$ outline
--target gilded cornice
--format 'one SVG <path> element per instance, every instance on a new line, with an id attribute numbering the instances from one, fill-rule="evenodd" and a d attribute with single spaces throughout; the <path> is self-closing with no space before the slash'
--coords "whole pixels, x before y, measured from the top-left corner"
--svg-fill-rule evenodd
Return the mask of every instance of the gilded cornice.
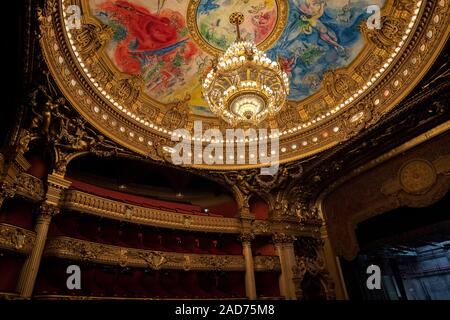
<path id="1" fill-rule="evenodd" d="M 241 225 L 239 219 L 233 218 L 216 217 L 184 214 L 139 206 L 127 204 L 122 202 L 111 200 L 75 190 L 68 190 L 65 195 L 62 206 L 65 209 L 84 212 L 104 217 L 152 226 L 185 230 L 213 232 L 230 233 L 239 233 Z"/>
<path id="2" fill-rule="evenodd" d="M 118 265 L 124 267 L 133 267 L 148 268 L 156 270 L 164 269 L 189 270 L 241 271 L 245 271 L 245 262 L 243 256 L 231 255 L 205 255 L 154 251 L 128 248 L 96 243 L 64 237 L 57 237 L 48 239 L 45 250 L 44 255 L 48 257 L 55 257 L 67 259 L 85 261 L 103 264 Z M 268 257 L 257 257 L 255 264 L 255 269 L 259 271 L 274 270 L 280 270 L 279 258 L 270 256 Z"/>
<path id="3" fill-rule="evenodd" d="M 35 232 L 26 229 L 4 223 L 0 223 L 0 248 L 21 253 L 23 254 L 27 254 L 31 251 L 35 241 L 36 236 Z"/>
<path id="4" fill-rule="evenodd" d="M 233 218 L 206 216 L 192 214 L 192 215 L 159 209 L 156 209 L 133 205 L 123 202 L 108 199 L 76 190 L 67 190 L 61 204 L 61 208 L 94 215 L 145 225 L 181 230 L 239 234 L 242 232 L 242 224 L 240 218 Z M 251 232 L 257 235 L 270 235 L 275 232 L 283 232 L 297 236 L 316 236 L 320 233 L 318 226 L 300 223 L 299 221 L 283 221 L 253 220 L 251 224 Z"/>

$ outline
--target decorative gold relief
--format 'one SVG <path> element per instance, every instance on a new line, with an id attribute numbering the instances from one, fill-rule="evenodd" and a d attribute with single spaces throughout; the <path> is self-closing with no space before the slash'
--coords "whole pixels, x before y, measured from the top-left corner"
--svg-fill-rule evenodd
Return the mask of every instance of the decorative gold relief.
<path id="1" fill-rule="evenodd" d="M 304 256 L 296 256 L 296 263 L 292 268 L 293 276 L 293 280 L 295 284 L 297 299 L 302 299 L 303 297 L 302 283 L 306 274 L 319 279 L 328 300 L 332 300 L 335 299 L 335 286 L 333 280 L 332 280 L 326 267 L 325 261 L 323 257 L 323 242 L 312 239 L 312 241 L 307 241 L 309 244 L 309 254 Z"/>
<path id="2" fill-rule="evenodd" d="M 254 259 L 254 267 L 255 271 L 265 270 L 276 271 L 280 271 L 281 267 L 280 262 L 280 260 L 278 256 L 255 256 Z"/>
<path id="3" fill-rule="evenodd" d="M 129 221 L 136 223 L 170 228 L 195 230 L 213 232 L 240 233 L 240 223 L 239 219 L 233 218 L 211 217 L 196 215 L 189 215 L 156 209 L 130 205 L 120 202 L 74 190 L 68 190 L 65 194 L 62 204 L 62 208 L 89 213 L 114 219 Z M 127 217 L 124 213 L 126 210 L 127 206 L 129 211 L 134 213 Z"/>
<path id="4" fill-rule="evenodd" d="M 239 235 L 239 240 L 244 243 L 251 243 L 255 237 L 256 236 L 252 233 L 249 232 L 245 233 L 241 233 L 240 237 Z"/>
<path id="5" fill-rule="evenodd" d="M 17 193 L 23 196 L 31 198 L 37 200 L 42 200 L 44 196 L 44 188 L 42 180 L 35 177 L 26 173 L 22 173 L 16 178 L 17 189 Z"/>
<path id="6" fill-rule="evenodd" d="M 351 77 L 346 71 L 342 70 L 336 70 L 334 71 L 328 71 L 324 76 L 323 82 L 326 89 L 329 95 L 336 101 L 341 101 L 345 97 L 351 95 L 356 91 L 358 87 L 357 82 L 353 79 Z"/>
<path id="7" fill-rule="evenodd" d="M 272 238 L 273 238 L 273 242 L 277 244 L 289 244 L 294 242 L 296 238 L 295 236 L 289 234 L 283 233 L 275 233 Z"/>
<path id="8" fill-rule="evenodd" d="M 146 261 L 149 268 L 156 270 L 159 270 L 167 261 L 167 260 L 162 253 L 156 252 L 143 252 L 139 253 L 139 255 L 142 259 Z"/>
<path id="9" fill-rule="evenodd" d="M 406 22 L 401 18 L 389 16 L 383 16 L 381 20 L 381 29 L 368 29 L 367 24 L 362 23 L 362 30 L 365 35 L 369 41 L 373 43 L 379 48 L 384 50 L 388 52 L 395 46 L 400 42 L 406 26 Z"/>
<path id="10" fill-rule="evenodd" d="M 144 83 L 140 77 L 133 76 L 135 77 L 126 78 L 119 81 L 114 87 L 112 92 L 118 102 L 126 104 L 132 106 L 137 101 Z"/>
<path id="11" fill-rule="evenodd" d="M 78 46 L 78 49 L 83 56 L 88 57 L 93 55 L 102 48 L 107 41 L 111 38 L 113 34 L 113 30 L 109 27 L 104 25 L 92 24 L 94 23 L 83 23 L 81 29 L 74 29 L 74 37 L 76 42 Z"/>
<path id="12" fill-rule="evenodd" d="M 293 127 L 300 122 L 300 115 L 296 107 L 291 104 L 292 103 L 287 103 L 286 107 L 278 114 L 276 118 L 278 125 L 279 126 L 281 130 L 283 130 L 287 128 Z"/>
<path id="13" fill-rule="evenodd" d="M 31 231 L 25 229 L 10 225 L 2 223 L 0 226 L 0 247 L 7 250 L 20 252 L 22 253 L 26 253 L 30 252 L 33 246 L 35 239 L 35 233 Z"/>
<path id="14" fill-rule="evenodd" d="M 46 202 L 42 202 L 38 210 L 39 215 L 41 216 L 50 218 L 55 216 L 60 213 L 60 207 L 57 207 L 59 206 Z"/>
<path id="15" fill-rule="evenodd" d="M 185 127 L 188 118 L 189 112 L 188 107 L 188 103 L 192 97 L 188 94 L 186 94 L 185 98 L 173 103 L 168 106 L 168 110 L 165 114 L 161 122 L 162 125 L 172 130 Z"/>
<path id="16" fill-rule="evenodd" d="M 369 126 L 378 121 L 381 116 L 373 107 L 371 104 L 365 101 L 361 101 L 345 113 L 346 117 L 345 122 L 345 133 L 348 139 L 355 136 L 364 129 L 368 128 Z"/>
<path id="17" fill-rule="evenodd" d="M 431 200 L 427 195 L 427 193 L 433 190 L 442 189 L 439 185 L 445 186 L 447 180 L 446 177 L 450 171 L 450 165 L 446 161 L 450 160 L 450 155 L 445 155 L 431 162 L 425 159 L 413 159 L 403 164 L 397 173 L 398 177 L 397 179 L 390 179 L 383 183 L 381 190 L 382 193 L 389 196 L 394 196 L 400 199 L 401 202 L 407 201 L 416 202 L 412 199 L 416 199 L 419 206 L 423 197 L 423 206 Z M 439 182 L 438 186 L 435 185 Z"/>
<path id="18" fill-rule="evenodd" d="M 150 268 L 155 270 L 166 269 L 189 270 L 241 271 L 245 271 L 245 265 L 243 256 L 233 255 L 210 255 L 188 254 L 169 252 L 163 252 L 121 247 L 96 243 L 64 237 L 56 237 L 48 240 L 44 254 L 49 256 L 107 264 L 133 267 Z M 277 262 L 278 257 L 270 257 L 258 257 L 256 266 L 257 270 L 279 270 L 279 262 Z"/>
<path id="19" fill-rule="evenodd" d="M 365 79 L 370 79 L 377 73 L 383 62 L 383 58 L 381 55 L 377 54 L 370 54 L 372 55 L 368 55 L 366 59 L 356 68 L 356 72 Z"/>
<path id="20" fill-rule="evenodd" d="M 400 184 L 405 191 L 412 194 L 419 194 L 427 191 L 433 186 L 437 179 L 437 175 L 434 167 L 431 163 L 427 161 L 422 159 L 414 160 L 407 163 L 400 169 L 399 174 L 399 178 Z"/>
<path id="21" fill-rule="evenodd" d="M 414 2 L 409 0 L 394 0 L 394 5 L 393 5 L 397 10 L 401 11 L 405 11 L 411 14 L 413 13 L 414 9 Z"/>

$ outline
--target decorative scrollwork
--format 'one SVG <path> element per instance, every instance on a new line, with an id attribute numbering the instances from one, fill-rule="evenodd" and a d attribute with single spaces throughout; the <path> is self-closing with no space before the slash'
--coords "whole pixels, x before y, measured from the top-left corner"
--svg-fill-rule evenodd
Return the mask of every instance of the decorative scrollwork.
<path id="1" fill-rule="evenodd" d="M 149 268 L 156 270 L 160 270 L 161 268 L 167 261 L 166 257 L 161 253 L 157 252 L 151 252 L 153 251 L 149 252 L 140 252 L 139 255 L 147 264 Z"/>

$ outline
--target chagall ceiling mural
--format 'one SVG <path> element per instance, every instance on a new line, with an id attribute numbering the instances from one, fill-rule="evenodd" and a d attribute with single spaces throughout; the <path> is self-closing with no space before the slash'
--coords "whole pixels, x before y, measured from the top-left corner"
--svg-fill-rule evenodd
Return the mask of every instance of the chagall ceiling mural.
<path id="1" fill-rule="evenodd" d="M 319 91 L 325 72 L 350 65 L 362 50 L 365 44 L 360 29 L 360 24 L 369 17 L 367 10 L 368 5 L 384 6 L 384 0 L 362 0 L 358 1 L 340 0 L 245 0 L 241 1 L 225 0 L 89 0 L 91 14 L 113 29 L 113 36 L 107 45 L 107 52 L 112 62 L 121 72 L 142 77 L 145 84 L 145 93 L 155 100 L 164 103 L 172 103 L 185 97 L 188 92 L 190 96 L 189 107 L 193 114 L 208 116 L 212 115 L 201 96 L 201 80 L 209 70 L 211 58 L 227 48 L 235 40 L 236 32 L 227 19 L 231 13 L 236 11 L 244 13 L 245 21 L 241 29 L 242 37 L 255 42 L 261 49 L 266 50 L 269 57 L 280 62 L 289 73 L 291 88 L 290 100 L 299 101 Z"/>

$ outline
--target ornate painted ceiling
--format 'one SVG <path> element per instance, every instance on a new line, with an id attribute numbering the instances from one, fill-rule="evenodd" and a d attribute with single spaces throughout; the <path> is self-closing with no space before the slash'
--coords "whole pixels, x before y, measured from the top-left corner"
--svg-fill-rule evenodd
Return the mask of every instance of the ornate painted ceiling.
<path id="1" fill-rule="evenodd" d="M 323 0 L 151 0 L 52 0 L 41 21 L 41 45 L 50 69 L 63 92 L 81 115 L 106 136 L 136 152 L 155 158 L 159 156 L 158 149 L 173 145 L 171 139 L 172 131 L 178 128 L 192 129 L 195 120 L 203 120 L 203 129 L 216 127 L 222 130 L 226 129 L 226 124 L 211 113 L 201 97 L 201 81 L 210 69 L 212 58 L 222 53 L 235 38 L 235 31 L 228 21 L 229 14 L 236 11 L 244 13 L 246 19 L 241 31 L 244 38 L 255 42 L 273 60 L 279 61 L 289 73 L 291 91 L 287 107 L 275 117 L 260 124 L 261 128 L 278 128 L 280 132 L 280 161 L 285 162 L 306 157 L 332 147 L 376 123 L 411 91 L 428 69 L 444 45 L 449 33 L 449 0 L 416 1 L 398 0 L 327 1 Z M 82 13 L 82 28 L 70 28 L 68 8 L 72 5 L 79 5 Z M 369 28 L 367 22 L 373 14 L 367 10 L 369 5 L 378 5 L 381 10 L 381 28 Z M 250 165 L 224 165 L 212 169 L 244 168 Z"/>

